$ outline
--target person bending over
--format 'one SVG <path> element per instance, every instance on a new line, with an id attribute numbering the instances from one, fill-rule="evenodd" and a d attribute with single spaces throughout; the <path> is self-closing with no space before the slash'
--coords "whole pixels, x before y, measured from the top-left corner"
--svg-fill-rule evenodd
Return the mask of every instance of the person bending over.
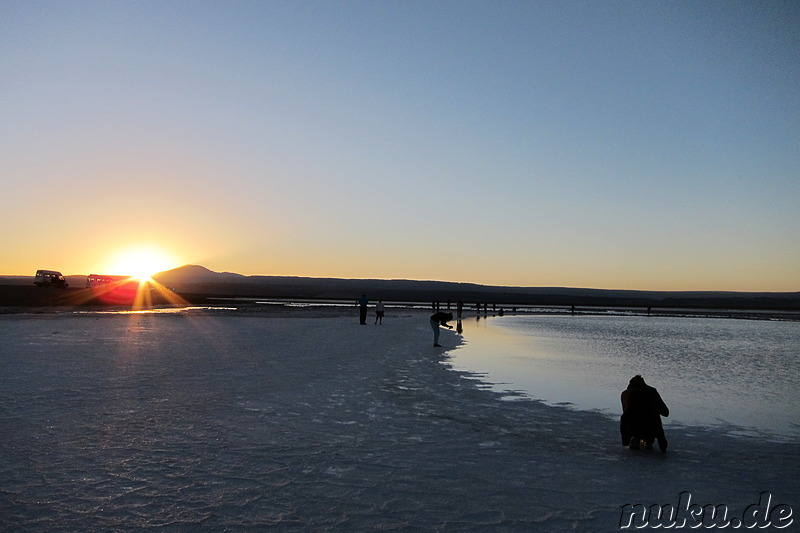
<path id="1" fill-rule="evenodd" d="M 451 330 L 453 326 L 447 324 L 447 321 L 453 319 L 453 313 L 437 312 L 430 316 L 430 324 L 433 330 L 434 336 L 434 347 L 440 347 L 439 340 L 440 330 L 439 325 L 443 326 Z"/>
<path id="2" fill-rule="evenodd" d="M 658 440 L 659 447 L 662 453 L 666 451 L 668 445 L 662 425 L 661 416 L 669 417 L 669 410 L 656 389 L 646 384 L 641 375 L 635 375 L 629 382 L 628 388 L 621 393 L 622 413 L 620 424 L 622 444 L 628 446 L 632 449 L 639 449 L 641 440 L 647 449 L 652 449 L 654 440 Z"/>

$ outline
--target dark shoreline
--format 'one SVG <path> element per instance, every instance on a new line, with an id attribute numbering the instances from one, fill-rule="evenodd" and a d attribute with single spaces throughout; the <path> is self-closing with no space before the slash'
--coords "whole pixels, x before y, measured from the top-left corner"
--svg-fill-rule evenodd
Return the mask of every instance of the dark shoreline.
<path id="1" fill-rule="evenodd" d="M 194 307 L 216 308 L 241 315 L 290 314 L 346 314 L 355 304 L 355 300 L 340 298 L 315 299 L 303 296 L 293 297 L 280 297 L 183 293 L 171 293 L 169 299 L 154 293 L 147 304 L 139 306 L 112 304 L 103 301 L 89 288 L 42 288 L 19 285 L 0 285 L 0 314 L 32 313 L 45 314 L 75 310 L 86 311 L 121 311 Z M 463 319 L 511 314 L 568 315 L 598 315 L 727 318 L 732 319 L 800 321 L 800 309 L 779 307 L 773 308 L 717 305 L 711 300 L 698 302 L 699 306 L 651 306 L 608 300 L 579 304 L 552 303 L 549 299 L 539 303 L 486 303 L 478 310 L 475 303 L 464 303 Z M 425 311 L 430 310 L 433 304 L 431 300 L 384 300 L 387 306 Z M 439 301 L 441 308 L 456 313 L 456 303 L 452 301 Z"/>
<path id="2" fill-rule="evenodd" d="M 197 305 L 215 305 L 224 300 L 282 299 L 291 301 L 353 303 L 363 294 L 373 301 L 411 303 L 415 306 L 437 304 L 452 309 L 460 300 L 466 309 L 475 309 L 477 305 L 489 310 L 538 307 L 580 309 L 582 313 L 601 312 L 611 309 L 640 310 L 659 313 L 712 312 L 758 314 L 777 313 L 782 316 L 800 313 L 800 292 L 680 291 L 551 287 L 495 286 L 461 282 L 397 279 L 318 278 L 286 276 L 243 275 L 229 272 L 215 272 L 199 265 L 186 265 L 154 275 L 145 296 L 148 305 L 190 304 Z M 90 306 L 107 305 L 110 299 L 116 299 L 118 304 L 131 304 L 134 296 L 126 284 L 112 290 L 111 298 L 100 298 L 90 289 L 83 289 L 88 279 L 84 276 L 65 276 L 70 285 L 67 289 L 33 287 L 34 278 L 27 276 L 0 276 L 0 306 L 42 307 L 53 306 Z M 128 288 L 127 302 L 121 302 L 113 293 L 122 292 Z"/>

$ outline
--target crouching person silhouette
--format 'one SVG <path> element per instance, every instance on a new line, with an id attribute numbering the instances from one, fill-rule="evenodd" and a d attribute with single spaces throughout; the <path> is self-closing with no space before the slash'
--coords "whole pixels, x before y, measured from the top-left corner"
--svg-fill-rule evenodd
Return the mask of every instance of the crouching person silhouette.
<path id="1" fill-rule="evenodd" d="M 659 447 L 662 453 L 666 452 L 668 443 L 662 425 L 661 416 L 669 417 L 669 410 L 656 389 L 646 384 L 641 375 L 635 375 L 629 382 L 628 388 L 621 393 L 621 400 L 623 413 L 621 417 L 620 428 L 623 445 L 628 446 L 632 449 L 640 449 L 640 441 L 644 441 L 645 449 L 652 449 L 654 440 L 658 440 Z"/>

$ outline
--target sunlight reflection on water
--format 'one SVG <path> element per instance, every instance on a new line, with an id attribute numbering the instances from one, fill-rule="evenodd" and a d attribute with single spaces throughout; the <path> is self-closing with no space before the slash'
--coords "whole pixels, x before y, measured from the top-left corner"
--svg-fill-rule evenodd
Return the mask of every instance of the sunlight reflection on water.
<path id="1" fill-rule="evenodd" d="M 234 307 L 184 306 L 176 307 L 136 309 L 97 310 L 83 311 L 77 311 L 73 314 L 102 315 L 148 315 L 171 314 L 184 314 L 195 311 L 202 311 L 206 312 L 211 311 L 235 311 L 238 309 Z"/>
<path id="2" fill-rule="evenodd" d="M 601 410 L 616 417 L 620 412 L 619 395 L 631 376 L 641 373 L 649 384 L 658 388 L 672 412 L 666 423 L 737 426 L 742 433 L 750 431 L 782 436 L 800 437 L 800 324 L 791 322 L 697 318 L 625 316 L 507 316 L 463 320 L 465 345 L 454 351 L 452 362 L 455 368 L 484 373 L 496 391 L 521 391 L 525 396 L 552 404 L 568 403 L 579 409 Z"/>

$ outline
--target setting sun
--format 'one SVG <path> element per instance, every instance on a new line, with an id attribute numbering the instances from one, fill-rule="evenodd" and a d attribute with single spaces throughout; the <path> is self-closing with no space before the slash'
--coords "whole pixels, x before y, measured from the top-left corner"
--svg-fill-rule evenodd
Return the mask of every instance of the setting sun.
<path id="1" fill-rule="evenodd" d="M 144 280 L 149 279 L 151 275 L 177 266 L 176 260 L 167 253 L 158 248 L 145 246 L 143 247 L 129 248 L 118 252 L 108 264 L 107 271 L 113 274 L 129 275 Z"/>

